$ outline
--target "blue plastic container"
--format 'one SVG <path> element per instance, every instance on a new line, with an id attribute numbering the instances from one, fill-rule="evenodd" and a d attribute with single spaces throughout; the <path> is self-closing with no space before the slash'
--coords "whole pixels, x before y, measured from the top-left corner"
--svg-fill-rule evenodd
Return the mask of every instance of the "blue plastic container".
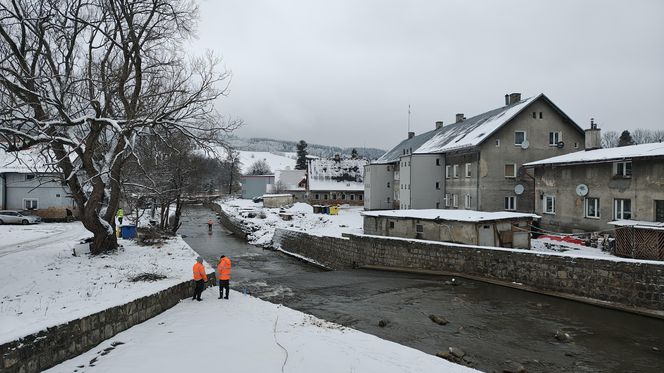
<path id="1" fill-rule="evenodd" d="M 123 225 L 121 228 L 121 235 L 123 239 L 132 239 L 136 238 L 137 234 L 136 226 L 134 225 Z"/>

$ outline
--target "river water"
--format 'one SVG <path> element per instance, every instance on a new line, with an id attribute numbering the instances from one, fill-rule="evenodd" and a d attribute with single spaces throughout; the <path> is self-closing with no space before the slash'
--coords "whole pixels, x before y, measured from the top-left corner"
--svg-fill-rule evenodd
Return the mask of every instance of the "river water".
<path id="1" fill-rule="evenodd" d="M 471 280 L 440 276 L 409 274 L 366 270 L 326 271 L 281 253 L 252 246 L 232 235 L 218 224 L 211 234 L 207 231 L 207 220 L 214 217 L 213 211 L 201 206 L 191 206 L 185 213 L 180 233 L 186 236 L 185 241 L 210 263 L 216 263 L 222 253 L 234 261 L 231 288 L 285 306 L 432 354 L 454 347 L 463 349 L 474 368 L 487 372 L 502 371 L 512 361 L 522 365 L 530 372 L 664 372 L 664 320 L 655 319 Z M 443 316 L 450 322 L 443 326 L 433 323 L 427 316 L 431 314 Z M 554 336 L 557 331 L 570 334 L 572 341 L 559 342 Z M 216 300 L 217 294 L 216 289 L 205 292 L 204 297 Z M 378 327 L 379 320 L 388 320 L 387 327 Z"/>

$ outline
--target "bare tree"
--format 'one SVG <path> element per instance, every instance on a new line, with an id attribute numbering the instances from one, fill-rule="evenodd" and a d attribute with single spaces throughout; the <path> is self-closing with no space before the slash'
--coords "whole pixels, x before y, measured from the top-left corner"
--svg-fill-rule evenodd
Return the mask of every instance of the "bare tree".
<path id="1" fill-rule="evenodd" d="M 603 133 L 602 134 L 602 147 L 605 148 L 610 148 L 617 147 L 618 145 L 620 135 L 615 131 L 607 131 Z"/>
<path id="2" fill-rule="evenodd" d="M 238 123 L 224 122 L 214 107 L 214 102 L 226 92 L 227 72 L 216 72 L 220 61 L 210 54 L 199 58 L 187 58 L 181 44 L 192 36 L 198 11 L 193 2 L 181 0 L 1 0 L 0 8 L 0 146 L 11 152 L 37 148 L 49 164 L 59 169 L 79 209 L 84 226 L 95 235 L 90 251 L 98 253 L 117 248 L 114 232 L 114 215 L 119 203 L 123 166 L 133 155 L 137 141 L 142 136 L 157 136 L 163 132 L 178 132 L 203 148 L 221 132 L 233 130 Z"/>
<path id="3" fill-rule="evenodd" d="M 247 172 L 247 175 L 268 175 L 272 174 L 272 171 L 268 163 L 263 159 L 259 159 L 252 164 Z"/>

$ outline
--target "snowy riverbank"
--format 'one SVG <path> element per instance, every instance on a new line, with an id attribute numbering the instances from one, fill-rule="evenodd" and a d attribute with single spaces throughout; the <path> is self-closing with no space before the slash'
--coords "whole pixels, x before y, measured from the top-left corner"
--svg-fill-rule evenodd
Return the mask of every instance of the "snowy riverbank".
<path id="1" fill-rule="evenodd" d="M 56 366 L 46 372 L 121 372 L 125 371 L 173 373 L 191 370 L 192 364 L 199 367 L 222 367 L 224 371 L 240 372 L 385 372 L 446 372 L 450 373 L 475 372 L 475 370 L 451 363 L 441 358 L 364 333 L 322 320 L 306 314 L 235 292 L 231 292 L 231 300 L 217 300 L 215 288 L 203 292 L 203 302 L 182 301 L 177 306 L 104 342 L 89 352 Z"/>
<path id="2" fill-rule="evenodd" d="M 279 214 L 281 209 L 275 208 L 264 208 L 262 203 L 255 203 L 250 200 L 242 199 L 233 199 L 228 201 L 216 201 L 227 214 L 237 219 L 250 228 L 251 232 L 248 236 L 249 243 L 261 246 L 270 244 L 276 228 L 296 230 L 306 232 L 310 234 L 340 237 L 344 233 L 362 234 L 362 217 L 360 213 L 364 208 L 356 206 L 341 208 L 338 215 L 313 214 L 313 207 L 305 203 L 296 203 L 291 207 L 283 211 L 292 214 L 292 220 L 282 220 Z"/>
<path id="3" fill-rule="evenodd" d="M 92 236 L 79 222 L 20 226 L 0 225 L 0 237 L 4 238 L 0 246 L 0 324 L 0 343 L 8 342 L 53 326 L 149 295 L 184 281 L 191 279 L 191 269 L 197 254 L 179 237 L 169 239 L 159 246 L 139 246 L 134 241 L 118 240 L 123 247 L 115 253 L 97 256 L 89 256 L 88 244 L 81 244 L 80 239 Z M 145 273 L 166 276 L 160 280 L 151 282 L 141 281 L 132 281 L 133 277 Z M 72 255 L 72 249 L 76 250 L 77 257 Z"/>

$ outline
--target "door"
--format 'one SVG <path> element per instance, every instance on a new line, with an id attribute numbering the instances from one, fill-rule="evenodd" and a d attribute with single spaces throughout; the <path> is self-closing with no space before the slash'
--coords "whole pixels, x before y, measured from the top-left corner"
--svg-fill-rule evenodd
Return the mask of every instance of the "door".
<path id="1" fill-rule="evenodd" d="M 479 227 L 479 245 L 482 246 L 495 246 L 494 239 L 494 232 L 493 225 L 489 224 L 484 224 Z"/>
<path id="2" fill-rule="evenodd" d="M 658 222 L 664 222 L 664 200 L 655 200 L 655 221 Z"/>

